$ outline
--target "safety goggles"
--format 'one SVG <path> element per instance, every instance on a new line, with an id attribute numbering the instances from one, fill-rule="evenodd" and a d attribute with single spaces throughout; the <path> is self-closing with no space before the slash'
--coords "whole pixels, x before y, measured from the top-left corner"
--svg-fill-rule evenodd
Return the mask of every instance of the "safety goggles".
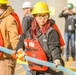
<path id="1" fill-rule="evenodd" d="M 48 19 L 49 15 L 47 14 L 37 14 L 36 17 L 40 19 L 44 18 L 42 19 Z"/>

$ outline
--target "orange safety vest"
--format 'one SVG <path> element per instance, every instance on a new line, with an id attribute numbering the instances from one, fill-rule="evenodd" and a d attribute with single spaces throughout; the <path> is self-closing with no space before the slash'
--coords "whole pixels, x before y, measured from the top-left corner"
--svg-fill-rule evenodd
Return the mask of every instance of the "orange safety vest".
<path id="1" fill-rule="evenodd" d="M 38 40 L 37 39 L 33 39 L 33 40 L 29 38 L 26 38 L 24 41 L 26 52 L 28 56 L 36 58 L 42 60 L 47 61 L 47 58 L 45 53 Z M 49 68 L 46 66 L 40 65 L 33 62 L 28 61 L 29 65 L 29 68 L 33 70 L 36 70 L 45 71 Z"/>
<path id="2" fill-rule="evenodd" d="M 3 37 L 2 36 L 1 29 L 0 31 L 0 46 L 4 46 Z M 0 50 L 0 56 L 1 58 L 3 54 Z"/>
<path id="3" fill-rule="evenodd" d="M 15 12 L 13 12 L 11 13 L 13 17 L 17 20 L 18 24 L 18 33 L 21 34 L 22 34 L 22 28 L 19 17 L 18 16 Z"/>

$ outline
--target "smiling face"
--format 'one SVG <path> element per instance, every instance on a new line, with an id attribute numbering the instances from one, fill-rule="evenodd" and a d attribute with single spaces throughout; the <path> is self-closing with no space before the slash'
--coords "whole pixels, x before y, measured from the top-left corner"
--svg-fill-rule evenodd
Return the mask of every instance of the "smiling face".
<path id="1" fill-rule="evenodd" d="M 49 14 L 37 14 L 35 17 L 36 20 L 39 26 L 41 27 L 47 22 L 49 18 Z"/>

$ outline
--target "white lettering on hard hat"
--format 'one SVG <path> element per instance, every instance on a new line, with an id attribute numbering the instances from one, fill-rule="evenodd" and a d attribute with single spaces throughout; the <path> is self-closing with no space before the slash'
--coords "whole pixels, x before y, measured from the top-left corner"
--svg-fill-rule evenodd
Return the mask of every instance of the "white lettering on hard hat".
<path id="1" fill-rule="evenodd" d="M 41 8 L 43 9 L 38 9 L 41 11 L 46 11 L 46 8 Z"/>

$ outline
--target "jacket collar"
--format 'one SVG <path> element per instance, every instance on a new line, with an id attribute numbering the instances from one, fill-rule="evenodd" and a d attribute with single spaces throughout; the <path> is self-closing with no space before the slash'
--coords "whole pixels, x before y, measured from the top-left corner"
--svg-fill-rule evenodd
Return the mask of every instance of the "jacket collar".
<path id="1" fill-rule="evenodd" d="M 2 15 L 0 15 L 0 19 L 4 18 L 13 12 L 14 12 L 14 11 L 11 6 L 8 6 L 7 11 L 6 9 Z"/>

